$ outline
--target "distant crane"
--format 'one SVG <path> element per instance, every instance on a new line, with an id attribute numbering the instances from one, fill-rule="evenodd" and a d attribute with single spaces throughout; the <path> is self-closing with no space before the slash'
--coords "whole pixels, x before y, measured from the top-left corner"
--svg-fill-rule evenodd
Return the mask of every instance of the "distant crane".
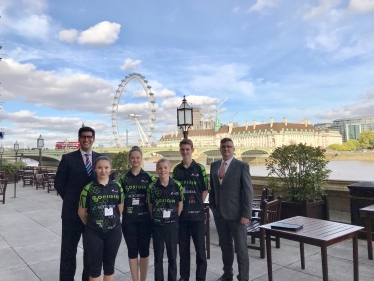
<path id="1" fill-rule="evenodd" d="M 215 110 L 215 119 L 217 119 L 218 113 L 218 109 L 227 101 L 228 97 L 226 97 L 219 105 L 214 107 L 207 111 L 206 115 L 208 115 L 208 118 L 206 119 L 212 120 L 212 114 Z M 213 104 L 218 103 L 218 99 L 216 99 Z M 213 107 L 211 106 L 204 106 L 202 107 L 204 110 L 204 107 Z"/>
<path id="2" fill-rule="evenodd" d="M 139 143 L 140 141 L 140 146 L 146 147 L 150 147 L 150 143 L 148 138 L 144 132 L 144 131 L 141 126 L 137 118 L 142 116 L 143 115 L 131 114 L 132 113 L 128 114 L 129 117 L 133 117 L 137 127 L 140 136 Z"/>

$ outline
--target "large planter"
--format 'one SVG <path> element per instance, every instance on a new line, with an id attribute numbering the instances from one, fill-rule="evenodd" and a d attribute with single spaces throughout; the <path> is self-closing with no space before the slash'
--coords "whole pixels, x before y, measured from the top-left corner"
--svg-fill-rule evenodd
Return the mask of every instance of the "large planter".
<path id="1" fill-rule="evenodd" d="M 14 183 L 15 175 L 13 174 L 4 174 L 3 177 L 3 179 L 7 179 L 8 180 L 8 184 L 10 183 Z M 18 178 L 17 181 L 18 183 Z"/>
<path id="2" fill-rule="evenodd" d="M 326 220 L 329 220 L 329 211 L 327 195 L 323 195 L 322 199 L 312 202 L 305 201 L 301 202 L 282 201 L 281 213 L 281 219 L 285 219 L 296 216 L 302 216 Z"/>

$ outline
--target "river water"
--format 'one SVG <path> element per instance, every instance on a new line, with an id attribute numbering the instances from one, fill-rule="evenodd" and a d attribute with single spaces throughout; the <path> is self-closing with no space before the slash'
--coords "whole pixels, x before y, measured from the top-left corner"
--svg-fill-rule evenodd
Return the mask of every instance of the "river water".
<path id="1" fill-rule="evenodd" d="M 330 179 L 344 180 L 361 181 L 374 181 L 374 162 L 366 161 L 354 161 L 350 160 L 348 161 L 330 161 L 328 164 L 328 168 L 332 171 L 330 175 Z M 253 164 L 250 167 L 250 171 L 252 176 L 267 176 L 268 173 L 264 164 L 257 165 Z M 144 169 L 147 171 L 156 171 L 156 166 L 155 161 L 144 161 Z M 32 160 L 27 159 L 27 165 L 37 165 L 37 162 Z M 205 166 L 208 173 L 209 173 L 209 166 Z"/>

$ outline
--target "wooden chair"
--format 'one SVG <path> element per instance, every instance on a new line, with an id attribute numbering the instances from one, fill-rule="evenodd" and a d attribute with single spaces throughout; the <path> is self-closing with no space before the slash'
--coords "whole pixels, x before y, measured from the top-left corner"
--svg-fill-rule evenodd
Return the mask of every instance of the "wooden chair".
<path id="1" fill-rule="evenodd" d="M 4 196 L 3 197 L 3 204 L 5 204 L 6 190 L 8 180 L 6 179 L 0 179 L 0 195 Z"/>
<path id="2" fill-rule="evenodd" d="M 248 245 L 248 248 L 253 249 L 260 250 L 260 256 L 263 260 L 265 257 L 265 231 L 258 226 L 270 223 L 280 220 L 281 208 L 281 197 L 279 196 L 276 200 L 270 201 L 265 200 L 261 202 L 261 206 L 258 218 L 254 216 L 247 226 L 247 235 L 251 237 L 251 244 L 255 244 L 255 239 L 259 238 L 260 242 L 260 246 Z M 276 248 L 280 248 L 280 237 L 272 239 L 272 240 L 276 241 Z"/>
<path id="3" fill-rule="evenodd" d="M 209 208 L 209 204 L 208 204 L 204 206 L 205 216 L 205 240 L 207 256 L 207 259 L 210 259 L 210 217 Z"/>
<path id="4" fill-rule="evenodd" d="M 47 192 L 49 193 L 51 191 L 56 191 L 56 189 L 54 187 L 54 180 L 55 176 L 53 175 L 51 175 L 47 177 Z M 58 196 L 58 193 L 57 194 Z"/>
<path id="5" fill-rule="evenodd" d="M 33 187 L 34 181 L 34 176 L 32 175 L 25 174 L 23 177 L 23 187 L 27 185 L 32 185 Z"/>
<path id="6" fill-rule="evenodd" d="M 41 174 L 36 174 L 35 177 L 35 183 L 36 189 L 42 188 L 45 189 L 44 185 L 43 184 L 43 175 Z"/>
<path id="7" fill-rule="evenodd" d="M 254 213 L 259 213 L 261 210 L 261 203 L 266 200 L 269 201 L 275 200 L 274 199 L 274 197 L 270 190 L 270 189 L 265 186 L 262 191 L 261 195 L 255 195 L 253 196 L 252 211 Z"/>

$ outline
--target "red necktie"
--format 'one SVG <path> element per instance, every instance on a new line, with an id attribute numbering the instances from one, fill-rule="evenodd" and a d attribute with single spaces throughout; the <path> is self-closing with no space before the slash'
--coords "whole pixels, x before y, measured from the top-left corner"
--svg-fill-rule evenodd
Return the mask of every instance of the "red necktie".
<path id="1" fill-rule="evenodd" d="M 223 178 L 225 174 L 225 169 L 227 164 L 224 160 L 223 162 L 220 169 L 219 174 L 219 178 L 221 179 Z"/>

